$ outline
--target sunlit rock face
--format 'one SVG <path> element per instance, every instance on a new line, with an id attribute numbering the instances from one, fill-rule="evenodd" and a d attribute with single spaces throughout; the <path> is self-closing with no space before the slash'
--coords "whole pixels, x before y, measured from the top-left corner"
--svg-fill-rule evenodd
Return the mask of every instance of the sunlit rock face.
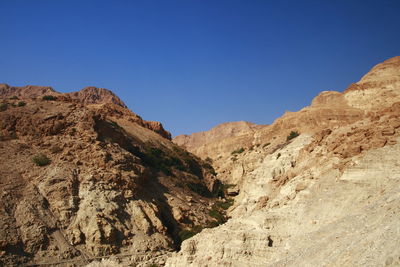
<path id="1" fill-rule="evenodd" d="M 35 87 L 13 88 L 5 85 L 0 88 L 2 93 L 0 117 L 0 150 L 1 158 L 0 183 L 0 266 L 46 264 L 54 265 L 64 263 L 83 265 L 96 258 L 123 255 L 125 262 L 151 264 L 151 258 L 169 253 L 180 245 L 180 231 L 195 225 L 205 225 L 212 219 L 208 213 L 208 208 L 215 200 L 212 195 L 201 195 L 193 189 L 194 185 L 206 192 L 212 190 L 215 179 L 209 168 L 204 167 L 205 162 L 175 145 L 168 139 L 169 135 L 159 123 L 145 121 L 122 105 L 112 101 L 114 94 L 102 89 L 85 89 L 75 97 L 58 93 L 47 87 Z"/>
<path id="2" fill-rule="evenodd" d="M 288 112 L 271 125 L 253 128 L 217 141 L 187 136 L 185 141 L 189 150 L 204 158 L 210 157 L 221 180 L 233 185 L 238 192 L 234 204 L 229 210 L 230 220 L 221 226 L 203 231 L 192 238 L 183 242 L 181 250 L 168 259 L 166 266 L 396 266 L 400 264 L 400 254 L 397 249 L 400 244 L 400 190 L 398 186 L 400 179 L 400 70 L 400 57 L 395 57 L 377 65 L 357 83 L 353 84 L 343 92 L 323 92 L 314 99 L 311 105 L 297 112 Z M 293 132 L 299 133 L 297 137 L 289 133 Z"/>

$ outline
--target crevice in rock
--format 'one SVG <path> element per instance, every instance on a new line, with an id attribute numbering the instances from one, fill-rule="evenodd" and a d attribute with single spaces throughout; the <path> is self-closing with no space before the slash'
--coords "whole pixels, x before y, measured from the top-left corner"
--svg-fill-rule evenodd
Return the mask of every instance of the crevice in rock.
<path id="1" fill-rule="evenodd" d="M 268 236 L 268 247 L 273 247 L 273 241 L 271 237 L 272 236 Z"/>

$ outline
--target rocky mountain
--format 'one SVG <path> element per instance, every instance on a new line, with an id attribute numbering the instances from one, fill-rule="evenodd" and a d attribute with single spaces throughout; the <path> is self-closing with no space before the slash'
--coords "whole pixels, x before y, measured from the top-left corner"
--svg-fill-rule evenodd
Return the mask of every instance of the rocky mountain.
<path id="1" fill-rule="evenodd" d="M 1 89 L 0 112 L 0 152 L 1 156 L 0 181 L 0 266 L 41 265 L 82 266 L 95 259 L 107 258 L 112 255 L 122 261 L 140 264 L 163 263 L 166 255 L 180 246 L 181 241 L 194 233 L 197 226 L 212 224 L 216 220 L 208 214 L 220 187 L 210 165 L 172 143 L 159 123 L 147 122 L 120 104 L 113 102 L 113 94 L 102 89 L 87 88 L 76 94 L 60 94 L 48 87 L 29 86 L 20 88 L 3 85 Z"/>
<path id="2" fill-rule="evenodd" d="M 24 98 L 35 98 L 40 97 L 46 95 L 60 95 L 60 93 L 56 92 L 52 87 L 48 87 L 40 86 L 29 85 L 22 87 L 16 87 L 10 86 L 7 84 L 0 84 L 0 98 L 9 98 L 13 97 Z"/>
<path id="3" fill-rule="evenodd" d="M 235 137 L 240 136 L 247 133 L 254 133 L 258 129 L 262 127 L 262 125 L 258 125 L 250 122 L 242 121 L 236 122 L 229 122 L 218 125 L 210 130 L 202 132 L 194 133 L 190 135 L 179 135 L 175 137 L 173 141 L 178 145 L 184 147 L 189 150 L 194 151 L 203 145 L 211 143 L 216 143 L 230 137 Z"/>
<path id="4" fill-rule="evenodd" d="M 68 93 L 60 93 L 56 91 L 51 87 L 38 86 L 30 85 L 19 87 L 10 86 L 7 84 L 0 84 L 0 98 L 6 98 L 17 97 L 22 99 L 31 98 L 36 98 L 41 97 L 45 95 L 49 95 L 67 97 L 71 99 L 75 99 L 84 104 L 94 104 L 111 103 L 122 107 L 127 109 L 127 107 L 123 101 L 111 91 L 107 89 L 94 87 L 86 87 L 79 91 Z"/>
<path id="5" fill-rule="evenodd" d="M 171 134 L 163 128 L 161 123 L 153 121 L 146 121 L 136 114 L 129 110 L 123 101 L 111 91 L 107 89 L 94 87 L 87 87 L 79 91 L 68 93 L 60 93 L 56 91 L 51 87 L 36 86 L 30 85 L 22 87 L 15 87 L 4 84 L 0 84 L 0 99 L 14 98 L 19 99 L 34 99 L 41 98 L 45 96 L 53 96 L 62 100 L 71 102 L 80 103 L 85 105 L 108 104 L 113 104 L 120 107 L 113 106 L 111 109 L 115 112 L 116 108 L 121 117 L 127 115 L 138 124 L 155 132 L 166 138 L 171 139 Z"/>
<path id="6" fill-rule="evenodd" d="M 234 203 L 228 210 L 229 220 L 216 228 L 208 229 L 183 242 L 181 250 L 168 259 L 166 266 L 400 266 L 400 254 L 398 250 L 400 243 L 400 156 L 400 57 L 395 57 L 377 65 L 358 82 L 349 86 L 344 92 L 322 92 L 313 100 L 311 105 L 297 112 L 287 112 L 270 125 L 248 130 L 216 140 L 201 138 L 196 135 L 176 138 L 175 142 L 186 146 L 188 150 L 203 158 L 209 157 L 220 179 L 230 185 Z M 200 135 L 219 135 L 212 131 Z M 223 132 L 223 126 L 216 128 Z"/>
<path id="7" fill-rule="evenodd" d="M 111 91 L 107 89 L 94 87 L 86 87 L 82 90 L 75 92 L 65 94 L 69 96 L 73 99 L 76 99 L 81 102 L 85 104 L 113 103 L 122 107 L 127 108 L 127 107 L 123 101 Z"/>
<path id="8" fill-rule="evenodd" d="M 61 94 L 48 87 L 27 86 L 21 87 L 0 86 L 0 149 L 1 159 L 0 180 L 0 243 L 0 265 L 119 266 L 385 266 L 400 266 L 400 156 L 400 57 L 395 57 L 377 65 L 360 80 L 342 92 L 330 91 L 321 92 L 308 106 L 296 112 L 288 112 L 269 125 L 257 125 L 247 122 L 225 123 L 205 132 L 175 137 L 171 143 L 170 136 L 159 123 L 144 121 L 105 89 L 87 88 L 77 93 Z"/>

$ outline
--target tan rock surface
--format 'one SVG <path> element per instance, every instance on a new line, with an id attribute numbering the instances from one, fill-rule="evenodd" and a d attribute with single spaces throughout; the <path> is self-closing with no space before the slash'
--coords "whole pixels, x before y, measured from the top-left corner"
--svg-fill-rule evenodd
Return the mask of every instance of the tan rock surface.
<path id="1" fill-rule="evenodd" d="M 196 225 L 205 225 L 212 219 L 208 214 L 208 206 L 213 202 L 213 198 L 201 196 L 192 189 L 192 184 L 207 190 L 207 186 L 211 189 L 215 179 L 201 160 L 181 149 L 159 134 L 148 129 L 147 125 L 135 114 L 117 105 L 107 103 L 86 105 L 64 98 L 53 101 L 26 98 L 24 106 L 12 105 L 21 100 L 13 99 L 3 99 L 7 109 L 0 111 L 0 153 L 1 157 L 0 184 L 0 265 L 41 264 L 72 263 L 82 265 L 98 257 L 108 257 L 113 254 L 126 261 L 139 263 L 154 259 L 175 249 L 180 243 L 179 231 Z M 39 154 L 45 154 L 51 161 L 45 166 L 37 166 L 32 159 Z M 191 201 L 186 201 L 190 195 Z"/>
<path id="2" fill-rule="evenodd" d="M 194 149 L 204 144 L 208 143 L 217 142 L 225 139 L 231 137 L 239 136 L 245 134 L 249 132 L 254 132 L 254 130 L 263 126 L 252 123 L 243 121 L 237 122 L 230 122 L 221 124 L 215 127 L 208 131 L 203 132 L 195 133 L 191 135 L 179 135 L 174 138 L 175 143 L 188 149 L 189 150 Z"/>
<path id="3" fill-rule="evenodd" d="M 323 92 L 313 100 L 312 105 L 297 112 L 289 112 L 270 125 L 238 136 L 228 137 L 218 142 L 202 143 L 189 149 L 202 157 L 211 157 L 220 179 L 235 185 L 240 192 L 229 212 L 231 218 L 227 223 L 212 229 L 204 230 L 199 234 L 183 242 L 181 251 L 167 260 L 167 266 L 394 266 L 400 265 L 400 254 L 397 248 L 400 244 L 400 192 L 398 186 L 400 182 L 400 107 L 400 57 L 395 57 L 376 66 L 355 85 L 350 86 L 344 93 L 334 92 Z M 288 141 L 286 139 L 290 131 L 298 131 L 301 135 Z"/>
<path id="4" fill-rule="evenodd" d="M 127 116 L 134 122 L 155 132 L 168 139 L 171 139 L 171 134 L 165 130 L 160 122 L 150 121 L 143 120 L 141 117 L 129 110 L 123 101 L 111 91 L 103 88 L 87 87 L 79 91 L 68 93 L 62 93 L 56 92 L 53 88 L 49 87 L 28 85 L 23 87 L 15 87 L 4 84 L 0 84 L 0 99 L 9 99 L 14 100 L 15 104 L 19 102 L 18 100 L 33 99 L 42 98 L 43 96 L 50 95 L 54 96 L 63 101 L 80 103 L 86 105 L 101 105 L 97 108 L 106 109 L 111 113 L 120 117 Z"/>

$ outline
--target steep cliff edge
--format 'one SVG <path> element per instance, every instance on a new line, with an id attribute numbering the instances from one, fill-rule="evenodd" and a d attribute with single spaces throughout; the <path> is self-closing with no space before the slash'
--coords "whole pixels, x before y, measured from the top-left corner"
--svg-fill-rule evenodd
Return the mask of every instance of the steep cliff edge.
<path id="1" fill-rule="evenodd" d="M 182 244 L 182 249 L 167 261 L 167 266 L 394 266 L 400 265 L 400 254 L 396 248 L 400 245 L 400 189 L 400 159 L 398 155 L 400 151 L 400 57 L 396 57 L 377 65 L 357 83 L 352 85 L 343 92 L 323 92 L 313 100 L 312 105 L 297 112 L 289 112 L 270 125 L 249 133 L 227 138 L 217 143 L 204 143 L 190 150 L 203 158 L 211 157 L 219 178 L 235 186 L 235 203 L 229 210 L 230 220 L 219 227 L 205 230 Z"/>

